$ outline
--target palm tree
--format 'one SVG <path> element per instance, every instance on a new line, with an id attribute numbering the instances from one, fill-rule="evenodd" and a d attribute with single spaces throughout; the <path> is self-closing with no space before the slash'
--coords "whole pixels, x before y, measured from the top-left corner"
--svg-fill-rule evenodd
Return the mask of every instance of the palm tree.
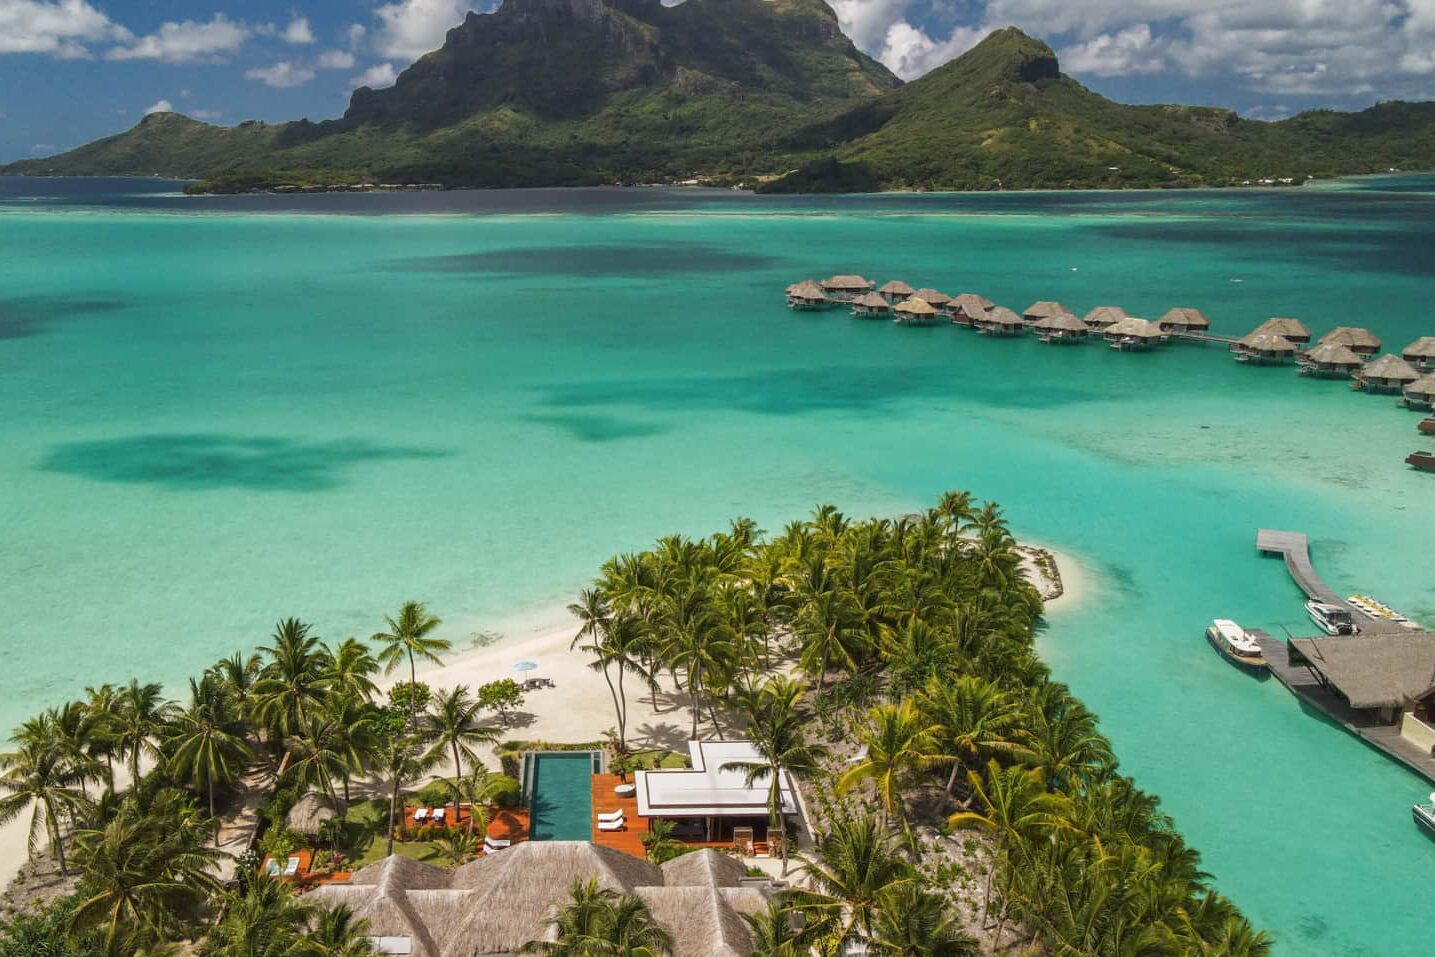
<path id="1" fill-rule="evenodd" d="M 784 773 L 801 776 L 815 772 L 825 750 L 820 746 L 807 744 L 804 731 L 812 716 L 801 700 L 806 687 L 801 683 L 777 675 L 766 682 L 752 701 L 748 719 L 748 738 L 762 760 L 758 762 L 732 762 L 722 765 L 722 771 L 736 770 L 745 773 L 745 787 L 752 788 L 758 781 L 768 781 L 767 809 L 771 828 L 781 828 L 783 820 L 782 780 Z M 782 874 L 786 876 L 788 861 L 787 840 L 781 842 Z"/>
<path id="2" fill-rule="evenodd" d="M 499 736 L 497 730 L 482 723 L 479 718 L 482 709 L 465 685 L 459 685 L 449 691 L 435 696 L 425 717 L 425 733 L 433 743 L 428 756 L 436 762 L 445 757 L 444 750 L 450 750 L 454 768 L 454 810 L 456 818 L 459 811 L 459 782 L 463 775 L 462 759 L 466 758 L 473 764 L 478 764 L 479 758 L 472 746 L 478 744 L 496 744 Z"/>
<path id="3" fill-rule="evenodd" d="M 140 764 L 142 757 L 147 756 L 157 759 L 162 756 L 155 741 L 170 720 L 174 712 L 174 705 L 161 697 L 162 687 L 159 683 L 140 684 L 132 678 L 128 685 L 120 691 L 115 709 L 114 734 L 119 752 L 127 757 L 131 786 L 137 786 L 140 781 Z"/>
<path id="4" fill-rule="evenodd" d="M 661 957 L 672 952 L 672 938 L 653 918 L 640 898 L 600 888 L 596 879 L 574 881 L 570 891 L 570 903 L 557 910 L 548 922 L 552 940 L 532 939 L 520 948 L 519 953 L 544 954 L 553 957 L 596 957 L 601 954 L 628 957 Z"/>
<path id="5" fill-rule="evenodd" d="M 376 745 L 371 769 L 390 782 L 386 855 L 392 855 L 398 810 L 398 799 L 404 782 L 413 780 L 432 768 L 434 759 L 421 738 L 412 731 L 408 718 L 387 709 L 375 722 Z"/>
<path id="6" fill-rule="evenodd" d="M 1029 739 L 1018 752 L 1020 760 L 1044 770 L 1048 778 L 1059 787 L 1070 789 L 1076 780 L 1097 778 L 1116 766 L 1116 761 L 1109 744 L 1097 729 L 1095 716 L 1079 701 L 1071 697 L 1061 685 L 1049 684 L 1043 686 L 1033 698 L 1030 710 L 1036 713 L 1030 724 Z"/>
<path id="7" fill-rule="evenodd" d="M 819 929 L 808 925 L 798 928 L 791 912 L 780 900 L 774 900 L 766 909 L 755 914 L 745 913 L 741 915 L 747 925 L 753 941 L 752 957 L 808 957 L 812 950 L 813 931 Z"/>
<path id="8" fill-rule="evenodd" d="M 437 839 L 433 843 L 440 859 L 454 866 L 461 865 L 475 858 L 481 845 L 478 839 L 475 835 L 462 832 L 458 832 L 445 837 Z"/>
<path id="9" fill-rule="evenodd" d="M 96 758 L 96 749 L 100 739 L 99 721 L 84 703 L 71 702 L 59 708 L 48 709 L 39 720 L 37 728 L 40 733 L 40 739 L 59 752 L 61 761 L 71 770 L 80 786 L 82 794 L 88 797 L 86 782 L 102 778 L 100 766 Z M 22 729 L 29 727 L 33 723 L 27 721 Z"/>
<path id="10" fill-rule="evenodd" d="M 243 737 L 243 726 L 234 697 L 215 675 L 207 672 L 200 680 L 190 679 L 191 704 L 176 715 L 168 734 L 169 763 L 173 773 L 206 793 L 210 818 L 215 822 L 215 845 L 219 839 L 219 823 L 215 815 L 214 791 L 216 785 L 227 786 L 239 777 L 245 766 L 253 757 L 253 752 Z"/>
<path id="11" fill-rule="evenodd" d="M 0 777 L 0 789 L 7 795 L 0 799 L 0 824 L 7 824 L 16 819 L 28 808 L 32 809 L 28 833 L 28 851 L 33 858 L 42 827 L 46 834 L 62 875 L 68 875 L 61 825 L 63 819 L 81 809 L 86 803 L 82 793 L 73 786 L 78 778 L 58 749 L 49 746 L 43 741 L 24 742 L 17 750 L 0 755 L 0 767 L 5 771 Z"/>
<path id="12" fill-rule="evenodd" d="M 835 785 L 839 796 L 865 781 L 872 781 L 876 790 L 884 823 L 893 817 L 903 819 L 902 792 L 918 771 L 926 769 L 941 761 L 934 735 L 934 727 L 910 699 L 897 704 L 878 705 L 868 710 L 865 727 L 858 734 L 867 750 L 865 756 L 842 774 Z"/>
<path id="13" fill-rule="evenodd" d="M 959 921 L 948 912 L 941 898 L 914 885 L 905 885 L 880 892 L 868 953 L 885 957 L 975 957 L 981 952 L 977 942 L 962 930 Z"/>
<path id="14" fill-rule="evenodd" d="M 370 701 L 377 693 L 378 689 L 371 677 L 379 671 L 379 665 L 367 645 L 350 636 L 331 653 L 329 669 L 325 675 L 330 690 L 353 696 L 363 701 Z"/>
<path id="15" fill-rule="evenodd" d="M 467 774 L 454 783 L 454 789 L 460 801 L 468 803 L 470 810 L 466 831 L 470 834 L 478 833 L 486 837 L 489 823 L 488 805 L 496 794 L 506 787 L 509 779 L 500 774 L 494 774 L 481 764 L 475 762 Z"/>
<path id="16" fill-rule="evenodd" d="M 87 687 L 85 706 L 90 714 L 92 725 L 92 752 L 94 756 L 105 760 L 107 789 L 112 792 L 114 788 L 114 759 L 117 749 L 115 716 L 118 708 L 118 690 L 111 684 L 103 684 L 96 687 Z"/>
<path id="17" fill-rule="evenodd" d="M 979 767 L 989 758 L 1014 751 L 1027 737 L 1023 727 L 1025 718 L 1018 701 L 995 684 L 975 675 L 963 675 L 951 680 L 931 680 L 926 687 L 920 702 L 921 709 L 934 726 L 934 737 L 939 748 L 952 765 L 945 792 L 950 796 L 962 771 Z"/>
<path id="18" fill-rule="evenodd" d="M 919 883 L 920 878 L 911 865 L 899 855 L 889 832 L 874 816 L 853 816 L 840 813 L 831 818 L 829 830 L 820 837 L 814 848 L 814 856 L 804 860 L 802 869 L 813 885 L 813 890 L 793 892 L 794 907 L 811 922 L 820 924 L 838 947 L 872 938 L 876 917 L 884 897 Z"/>
<path id="19" fill-rule="evenodd" d="M 347 904 L 340 904 L 333 908 L 321 910 L 313 930 L 310 934 L 310 942 L 317 947 L 319 954 L 323 957 L 370 957 L 374 952 L 370 939 L 370 926 L 368 921 L 357 917 Z"/>
<path id="20" fill-rule="evenodd" d="M 207 673 L 212 675 L 222 683 L 233 696 L 241 719 L 247 722 L 254 716 L 258 698 L 256 687 L 261 678 L 264 664 L 261 655 L 252 654 L 247 657 L 237 650 L 231 656 L 221 659 L 211 666 Z"/>
<path id="21" fill-rule="evenodd" d="M 330 749 L 343 757 L 338 772 L 342 780 L 344 805 L 346 810 L 351 802 L 350 787 L 352 774 L 362 770 L 375 745 L 374 722 L 379 712 L 369 703 L 352 694 L 333 691 L 326 695 L 319 714 L 325 724 Z"/>
<path id="22" fill-rule="evenodd" d="M 207 957 L 286 957 L 290 955 L 323 954 L 307 932 L 316 915 L 316 908 L 303 904 L 286 884 L 275 878 L 260 874 L 251 879 L 243 894 L 234 894 L 226 896 L 223 919 L 208 933 L 204 948 Z"/>
<path id="23" fill-rule="evenodd" d="M 308 717 L 307 727 L 288 741 L 289 760 L 285 777 L 293 777 L 299 794 L 313 789 L 320 791 L 332 801 L 336 800 L 335 779 L 349 774 L 353 766 L 353 756 L 348 749 L 351 742 L 340 721 L 326 709 Z"/>
<path id="24" fill-rule="evenodd" d="M 793 620 L 792 628 L 802 647 L 800 663 L 806 673 L 817 677 L 819 694 L 824 690 L 827 672 L 833 663 L 849 671 L 857 670 L 864 638 L 859 627 L 861 621 L 858 607 L 850 593 L 836 588 L 827 588 L 802 597 L 802 602 Z M 820 567 L 823 559 L 819 556 L 813 559 L 814 565 Z"/>
<path id="25" fill-rule="evenodd" d="M 254 687 L 257 716 L 263 721 L 276 744 L 286 736 L 297 734 L 308 725 L 308 715 L 320 705 L 329 684 L 328 675 L 332 670 L 329 655 L 318 638 L 310 634 L 310 625 L 292 617 L 277 623 L 271 645 L 260 648 L 270 657 Z"/>
<path id="26" fill-rule="evenodd" d="M 430 633 L 441 624 L 441 620 L 427 612 L 423 604 L 415 601 L 409 601 L 402 604 L 397 618 L 385 616 L 389 631 L 375 633 L 371 640 L 380 643 L 382 647 L 377 657 L 387 673 L 391 673 L 406 656 L 411 671 L 410 684 L 416 684 L 416 656 L 436 664 L 443 664 L 439 653 L 448 651 L 451 646 L 447 640 L 431 637 Z"/>
<path id="27" fill-rule="evenodd" d="M 627 709 L 624 678 L 627 673 L 635 673 L 651 684 L 652 678 L 642 662 L 648 632 L 646 624 L 640 616 L 626 609 L 614 614 L 596 589 L 587 589 L 580 595 L 580 602 L 568 605 L 570 611 L 584 623 L 570 646 L 595 656 L 590 668 L 603 674 L 615 708 L 617 737 L 616 748 L 619 753 L 626 752 Z M 614 669 L 617 673 L 616 684 L 613 675 Z"/>

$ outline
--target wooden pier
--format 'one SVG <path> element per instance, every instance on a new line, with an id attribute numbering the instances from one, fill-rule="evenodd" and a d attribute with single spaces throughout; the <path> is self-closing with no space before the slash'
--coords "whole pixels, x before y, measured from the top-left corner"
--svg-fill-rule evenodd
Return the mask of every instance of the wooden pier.
<path id="1" fill-rule="evenodd" d="M 1347 607 L 1362 620 L 1370 617 L 1349 605 L 1317 574 L 1310 559 L 1308 537 L 1302 533 L 1260 529 L 1257 535 L 1256 547 L 1262 554 L 1278 554 L 1283 558 L 1291 577 L 1308 598 L 1340 607 Z"/>

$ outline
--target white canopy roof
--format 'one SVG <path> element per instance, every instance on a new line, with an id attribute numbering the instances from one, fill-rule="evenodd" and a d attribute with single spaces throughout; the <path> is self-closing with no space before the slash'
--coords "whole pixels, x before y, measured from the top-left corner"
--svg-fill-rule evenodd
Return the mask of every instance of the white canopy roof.
<path id="1" fill-rule="evenodd" d="M 635 772 L 639 816 L 678 817 L 738 816 L 743 817 L 767 816 L 770 780 L 761 777 L 750 789 L 745 783 L 746 774 L 739 770 L 721 770 L 725 764 L 736 763 L 762 764 L 763 760 L 751 743 L 738 741 L 693 741 L 688 744 L 693 767 L 689 769 L 670 769 Z M 781 776 L 780 792 L 784 814 L 797 814 L 791 778 L 784 771 Z"/>

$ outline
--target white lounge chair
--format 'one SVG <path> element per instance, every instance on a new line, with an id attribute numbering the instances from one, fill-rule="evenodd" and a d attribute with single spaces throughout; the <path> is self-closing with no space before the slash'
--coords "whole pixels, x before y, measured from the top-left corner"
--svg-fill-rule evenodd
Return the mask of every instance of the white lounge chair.
<path id="1" fill-rule="evenodd" d="M 416 824 L 421 823 L 427 819 L 430 812 L 428 808 L 424 807 L 418 807 L 414 813 L 414 821 Z"/>
<path id="2" fill-rule="evenodd" d="M 625 821 L 620 814 L 616 819 L 610 820 L 599 820 L 598 827 L 598 831 L 619 831 L 625 829 Z"/>
<path id="3" fill-rule="evenodd" d="M 489 837 L 485 837 L 484 845 L 485 849 L 488 853 L 493 853 L 509 847 L 512 843 L 510 839 L 497 839 Z"/>
<path id="4" fill-rule="evenodd" d="M 439 807 L 433 810 L 430 819 L 432 823 L 441 824 L 445 822 L 446 808 Z"/>
<path id="5" fill-rule="evenodd" d="M 621 808 L 612 812 L 598 813 L 597 818 L 600 823 L 623 819 L 624 814 Z"/>
<path id="6" fill-rule="evenodd" d="M 300 857 L 289 857 L 283 872 L 283 876 L 287 877 L 291 877 L 296 875 L 299 869 L 301 862 Z"/>

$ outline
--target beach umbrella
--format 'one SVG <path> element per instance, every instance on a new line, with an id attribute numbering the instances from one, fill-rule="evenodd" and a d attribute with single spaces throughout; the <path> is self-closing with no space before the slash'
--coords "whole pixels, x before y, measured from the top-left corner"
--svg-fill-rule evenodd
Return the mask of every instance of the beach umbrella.
<path id="1" fill-rule="evenodd" d="M 530 660 L 525 660 L 514 663 L 513 670 L 521 675 L 525 675 L 537 669 L 539 666 L 537 662 Z"/>

